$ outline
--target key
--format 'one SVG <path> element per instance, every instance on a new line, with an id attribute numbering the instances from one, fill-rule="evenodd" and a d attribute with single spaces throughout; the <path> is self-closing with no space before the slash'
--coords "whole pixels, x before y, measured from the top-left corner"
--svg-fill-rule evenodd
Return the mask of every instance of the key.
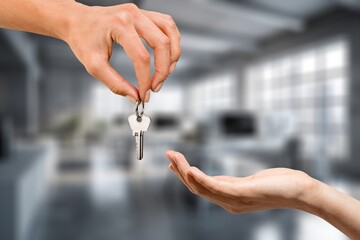
<path id="1" fill-rule="evenodd" d="M 144 134 L 148 129 L 150 125 L 151 121 L 150 117 L 144 114 L 141 117 L 136 114 L 133 114 L 128 117 L 129 124 L 133 132 L 133 136 L 135 137 L 136 145 L 137 159 L 140 160 L 143 158 L 143 152 Z"/>

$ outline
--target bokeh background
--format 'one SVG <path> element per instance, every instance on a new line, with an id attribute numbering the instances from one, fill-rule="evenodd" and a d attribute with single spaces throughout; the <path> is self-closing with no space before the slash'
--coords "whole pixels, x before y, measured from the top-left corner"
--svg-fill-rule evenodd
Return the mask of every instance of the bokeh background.
<path id="1" fill-rule="evenodd" d="M 288 167 L 301 170 L 355 197 L 360 198 L 360 66 L 360 2 L 356 0 L 159 0 L 143 0 L 135 2 L 139 7 L 172 15 L 181 32 L 183 53 L 176 70 L 168 79 L 160 92 L 152 95 L 144 111 L 153 118 L 151 127 L 145 136 L 144 159 L 137 162 L 135 152 L 135 141 L 128 126 L 127 117 L 134 112 L 134 107 L 125 98 L 115 95 L 87 73 L 64 42 L 46 37 L 0 29 L 0 240 L 113 240 L 117 239 L 136 240 L 230 239 L 269 240 L 347 239 L 340 232 L 319 218 L 294 210 L 276 210 L 255 212 L 236 216 L 190 193 L 169 170 L 165 150 L 172 149 L 181 151 L 191 163 L 211 175 L 223 174 L 242 177 L 270 167 Z M 125 78 L 137 84 L 132 65 L 120 47 L 115 47 L 111 63 Z M 86 0 L 85 5 L 112 5 L 126 2 L 119 0 L 102 1 Z"/>

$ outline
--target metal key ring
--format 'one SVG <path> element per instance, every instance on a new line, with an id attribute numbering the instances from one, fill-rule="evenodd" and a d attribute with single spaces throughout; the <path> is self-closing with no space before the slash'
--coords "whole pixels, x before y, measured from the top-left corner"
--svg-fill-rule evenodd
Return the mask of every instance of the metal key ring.
<path id="1" fill-rule="evenodd" d="M 135 112 L 138 118 L 141 118 L 143 116 L 144 112 L 144 102 L 142 101 L 137 101 L 136 103 L 136 107 Z M 139 107 L 141 104 L 141 110 L 139 113 Z"/>

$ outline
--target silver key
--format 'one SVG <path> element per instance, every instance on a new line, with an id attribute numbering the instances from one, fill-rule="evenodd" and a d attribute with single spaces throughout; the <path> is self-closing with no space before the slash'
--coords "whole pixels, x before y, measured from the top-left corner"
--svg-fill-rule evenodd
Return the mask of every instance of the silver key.
<path id="1" fill-rule="evenodd" d="M 128 119 L 129 123 L 136 141 L 136 145 L 137 159 L 140 160 L 143 158 L 143 152 L 144 134 L 148 129 L 150 125 L 151 121 L 150 117 L 144 114 L 141 115 L 143 116 L 138 116 L 137 114 L 133 114 L 128 117 Z"/>

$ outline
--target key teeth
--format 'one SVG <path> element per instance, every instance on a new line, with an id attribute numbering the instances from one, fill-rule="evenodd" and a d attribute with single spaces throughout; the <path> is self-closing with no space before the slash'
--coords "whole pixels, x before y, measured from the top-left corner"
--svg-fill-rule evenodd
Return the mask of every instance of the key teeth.
<path id="1" fill-rule="evenodd" d="M 137 114 L 133 114 L 128 117 L 128 121 L 131 129 L 132 129 L 132 134 L 135 139 L 137 146 L 136 151 L 136 156 L 137 160 L 142 160 L 143 158 L 143 139 L 145 134 L 144 133 L 148 130 L 151 123 L 151 118 L 148 116 L 144 114 L 141 119 L 142 120 L 141 122 L 137 121 Z M 136 131 L 133 130 L 136 129 Z M 138 129 L 143 129 L 141 130 Z"/>

